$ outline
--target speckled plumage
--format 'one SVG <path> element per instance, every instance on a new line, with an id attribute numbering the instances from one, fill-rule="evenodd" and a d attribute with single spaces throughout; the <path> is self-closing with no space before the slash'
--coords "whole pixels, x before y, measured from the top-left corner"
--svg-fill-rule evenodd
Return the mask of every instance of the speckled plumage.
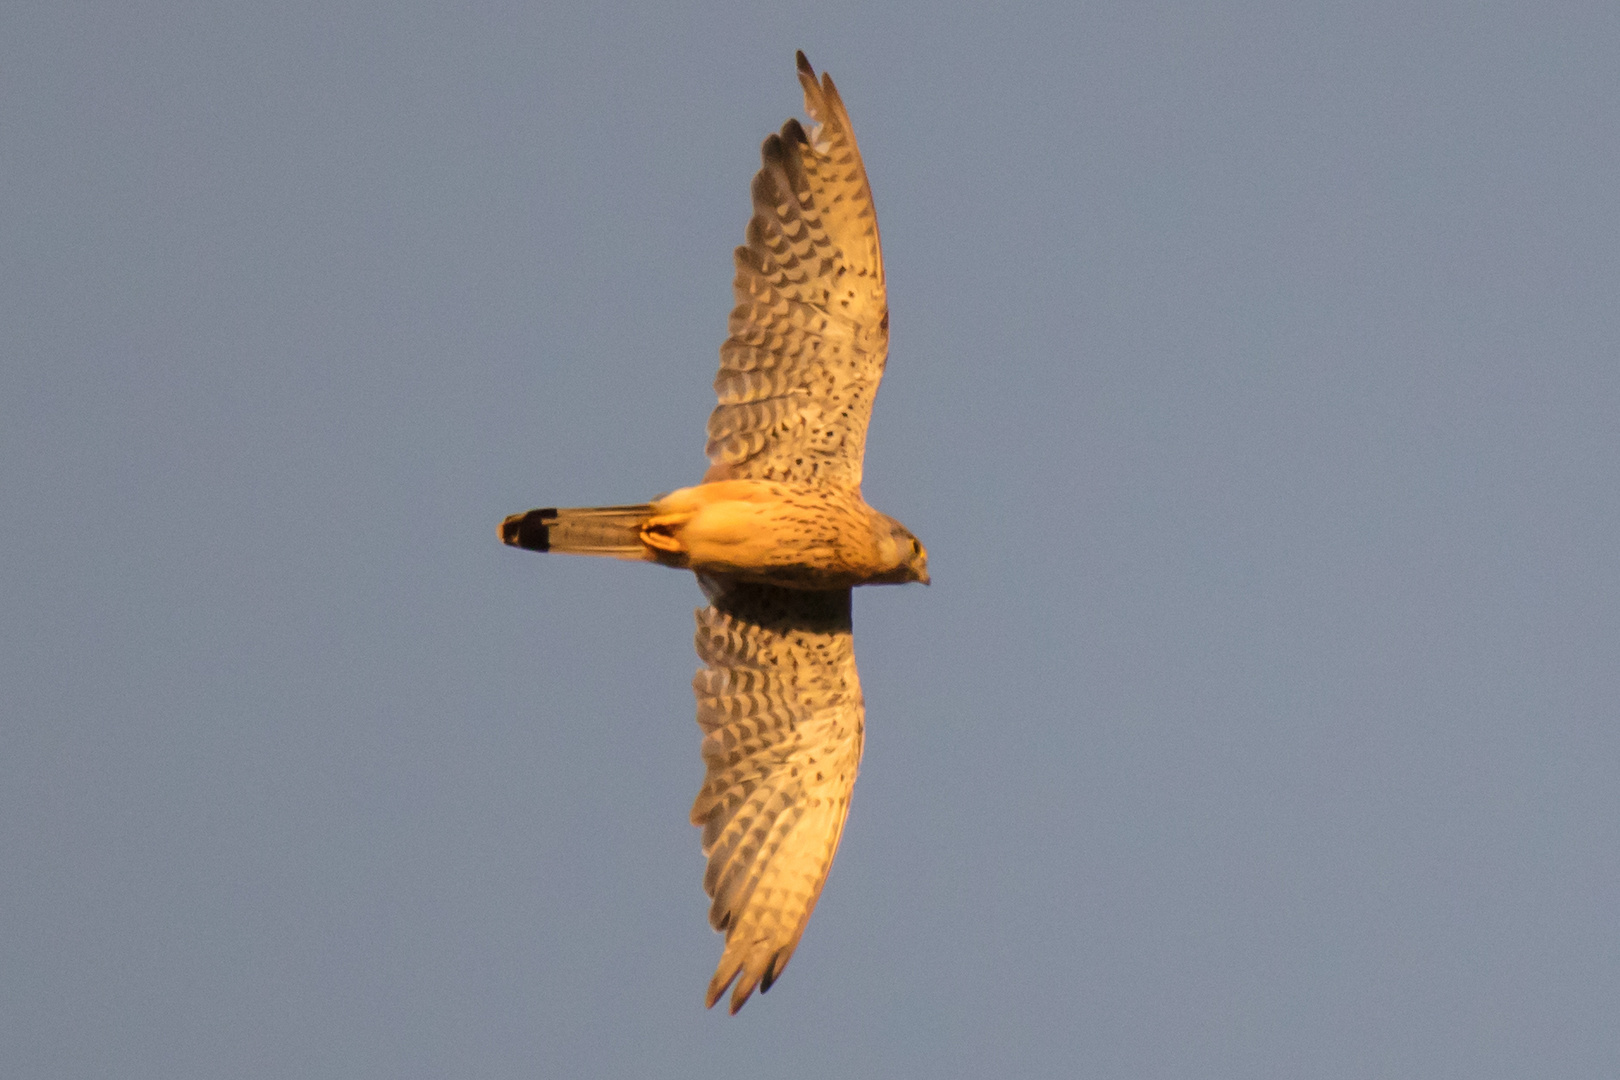
<path id="1" fill-rule="evenodd" d="M 693 681 L 706 775 L 690 817 L 702 830 L 711 924 L 727 936 L 706 1000 L 711 1007 L 733 984 L 730 1009 L 734 1014 L 756 988 L 768 990 L 795 950 L 824 884 L 840 839 L 861 755 L 865 711 L 853 651 L 850 589 L 856 585 L 928 580 L 926 551 L 902 525 L 865 504 L 860 491 L 866 428 L 887 355 L 888 318 L 879 233 L 866 175 L 846 110 L 830 77 L 817 78 L 801 52 L 797 67 L 813 129 L 791 120 L 764 144 L 745 244 L 735 252 L 734 307 L 715 385 L 717 404 L 709 419 L 705 482 L 635 506 L 534 510 L 505 519 L 500 537 L 518 547 L 656 562 L 695 571 L 711 604 L 697 612 L 696 650 L 705 665 Z"/>
<path id="2" fill-rule="evenodd" d="M 738 477 L 801 481 L 859 490 L 867 424 L 888 351 L 888 315 L 879 230 L 868 184 L 848 114 L 829 76 L 818 82 L 801 52 L 799 70 L 807 110 L 817 125 L 810 134 L 794 119 L 762 145 L 763 166 L 752 184 L 754 214 L 747 227 L 747 244 L 735 250 L 734 307 L 715 385 L 719 403 L 708 421 L 709 480 Z"/>
<path id="3" fill-rule="evenodd" d="M 815 906 L 839 842 L 859 764 L 864 734 L 864 706 L 854 657 L 848 589 L 809 593 L 747 583 L 706 581 L 714 602 L 697 613 L 696 651 L 707 666 L 693 680 L 707 776 L 690 812 L 693 824 L 702 827 L 703 851 L 709 860 L 703 888 L 712 898 L 710 925 L 726 934 L 726 946 L 705 998 L 711 1007 L 736 978 L 730 1009 L 735 1013 L 757 986 L 768 990 L 789 960 Z"/>

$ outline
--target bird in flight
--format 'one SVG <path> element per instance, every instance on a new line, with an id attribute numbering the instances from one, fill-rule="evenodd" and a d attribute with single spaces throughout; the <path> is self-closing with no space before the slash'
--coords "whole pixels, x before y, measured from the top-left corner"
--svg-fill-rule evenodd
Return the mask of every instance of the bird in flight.
<path id="1" fill-rule="evenodd" d="M 694 572 L 710 604 L 696 612 L 696 652 L 705 666 L 693 679 L 706 775 L 690 817 L 701 828 L 711 926 L 725 934 L 724 951 L 705 997 L 709 1008 L 734 984 L 729 1010 L 734 1014 L 756 989 L 768 990 L 790 960 L 818 900 L 843 830 L 863 745 L 864 705 L 852 648 L 851 589 L 862 584 L 929 582 L 926 549 L 902 524 L 866 504 L 860 490 L 866 429 L 887 356 L 889 322 L 878 226 L 866 175 L 847 111 L 830 77 L 817 75 L 801 51 L 796 65 L 812 127 L 793 119 L 764 141 L 745 244 L 735 250 L 734 306 L 714 385 L 719 400 L 708 421 L 704 481 L 638 505 L 537 509 L 505 518 L 500 539 L 519 548 L 653 562 Z"/>

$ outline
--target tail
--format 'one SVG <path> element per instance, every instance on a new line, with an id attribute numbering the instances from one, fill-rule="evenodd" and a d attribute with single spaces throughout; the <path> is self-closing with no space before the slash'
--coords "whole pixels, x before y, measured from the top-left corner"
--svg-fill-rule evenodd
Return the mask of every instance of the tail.
<path id="1" fill-rule="evenodd" d="M 641 538 L 642 526 L 652 514 L 652 504 L 584 508 L 553 508 L 537 509 L 507 517 L 500 527 L 501 540 L 506 544 L 535 551 L 584 554 L 636 560 L 649 560 L 654 557 Z"/>

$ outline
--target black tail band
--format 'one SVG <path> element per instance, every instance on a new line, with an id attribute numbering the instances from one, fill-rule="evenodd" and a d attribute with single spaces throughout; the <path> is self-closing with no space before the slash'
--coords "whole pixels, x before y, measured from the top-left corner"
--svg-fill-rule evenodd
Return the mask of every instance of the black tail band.
<path id="1" fill-rule="evenodd" d="M 549 522 L 556 520 L 558 513 L 555 508 L 533 509 L 523 514 L 515 514 L 505 519 L 502 526 L 502 539 L 506 544 L 534 551 L 545 552 L 551 550 Z"/>

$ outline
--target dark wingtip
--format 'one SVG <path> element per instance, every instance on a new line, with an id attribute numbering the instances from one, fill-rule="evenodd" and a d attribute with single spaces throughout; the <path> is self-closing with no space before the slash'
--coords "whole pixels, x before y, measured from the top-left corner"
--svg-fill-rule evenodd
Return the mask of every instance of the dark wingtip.
<path id="1" fill-rule="evenodd" d="M 815 73 L 803 50 L 796 50 L 796 63 L 798 71 L 813 78 Z"/>
<path id="2" fill-rule="evenodd" d="M 549 522 L 557 519 L 557 510 L 553 508 L 543 508 L 509 516 L 503 521 L 500 532 L 502 541 L 506 544 L 534 551 L 545 552 L 550 551 Z"/>

